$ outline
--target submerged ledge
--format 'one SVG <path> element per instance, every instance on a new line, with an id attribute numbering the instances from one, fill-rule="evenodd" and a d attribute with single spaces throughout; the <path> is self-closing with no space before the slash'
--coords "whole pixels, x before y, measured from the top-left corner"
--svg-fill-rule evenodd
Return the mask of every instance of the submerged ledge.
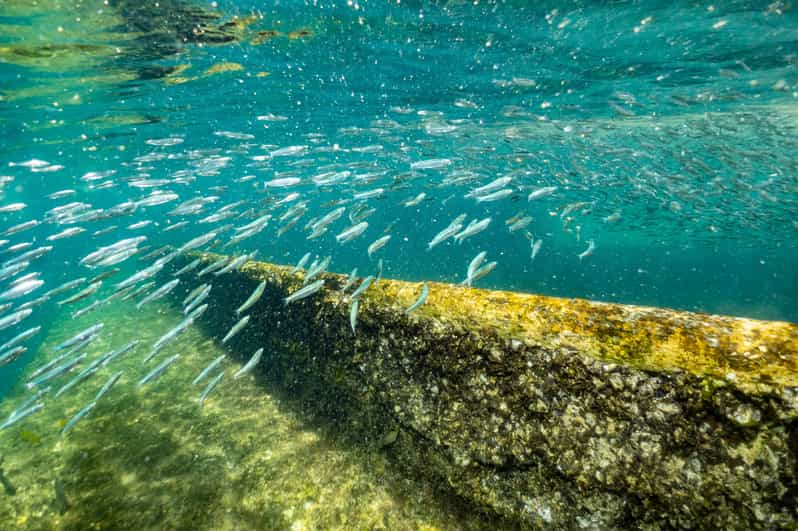
<path id="1" fill-rule="evenodd" d="M 238 319 L 234 311 L 261 281 L 267 281 L 264 296 L 249 311 L 251 322 L 229 345 L 244 359 L 261 346 L 266 352 L 257 377 L 284 390 L 310 414 L 342 419 L 342 429 L 360 432 L 409 471 L 439 481 L 477 507 L 517 522 L 520 527 L 554 526 L 558 528 L 651 526 L 655 528 L 716 527 L 732 528 L 789 527 L 798 523 L 798 414 L 797 325 L 463 287 L 430 282 L 428 301 L 409 315 L 404 310 L 418 298 L 422 283 L 382 279 L 361 296 L 356 333 L 351 330 L 348 299 L 338 293 L 346 277 L 324 273 L 325 288 L 309 298 L 285 305 L 282 298 L 302 287 L 303 272 L 291 273 L 290 267 L 250 261 L 239 270 L 213 279 L 214 302 L 198 324 L 220 339 Z M 195 257 L 175 259 L 175 271 Z M 175 301 L 195 286 L 182 284 Z M 209 262 L 221 257 L 207 252 L 202 258 Z"/>

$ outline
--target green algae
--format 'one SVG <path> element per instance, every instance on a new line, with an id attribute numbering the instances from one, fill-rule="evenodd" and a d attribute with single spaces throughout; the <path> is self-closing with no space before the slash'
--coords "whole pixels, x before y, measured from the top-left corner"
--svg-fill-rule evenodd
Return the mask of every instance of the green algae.
<path id="1" fill-rule="evenodd" d="M 392 467 L 389 456 L 374 445 L 354 445 L 333 425 L 320 419 L 309 423 L 289 396 L 275 395 L 260 379 L 250 376 L 234 381 L 231 374 L 240 367 L 232 358 L 222 365 L 227 375 L 201 408 L 196 402 L 203 386 L 191 387 L 191 381 L 211 359 L 224 352 L 218 342 L 194 327 L 160 354 L 153 364 L 176 352 L 184 354 L 159 380 L 137 389 L 136 381 L 153 366 L 140 364 L 154 340 L 180 320 L 181 314 L 165 305 L 152 304 L 137 312 L 132 303 L 120 303 L 74 321 L 59 319 L 46 338 L 36 364 L 43 363 L 56 344 L 97 321 L 106 323 L 102 333 L 88 349 L 92 358 L 137 338 L 142 344 L 58 399 L 47 396 L 45 409 L 0 434 L 5 461 L 4 470 L 17 489 L 17 496 L 0 498 L 0 520 L 24 529 L 91 529 L 95 528 L 178 529 L 332 529 L 337 528 L 446 529 L 481 529 L 480 518 L 464 516 L 431 483 L 408 479 Z M 108 376 L 118 370 L 124 371 L 121 380 L 65 438 L 58 434 L 67 419 L 88 403 Z M 53 480 L 60 480 L 70 508 L 61 515 L 56 506 Z M 21 388 L 0 405 L 0 415 L 7 415 L 24 396 Z M 39 434 L 40 442 L 35 446 L 19 438 L 23 431 Z M 68 377 L 54 383 L 57 389 Z"/>

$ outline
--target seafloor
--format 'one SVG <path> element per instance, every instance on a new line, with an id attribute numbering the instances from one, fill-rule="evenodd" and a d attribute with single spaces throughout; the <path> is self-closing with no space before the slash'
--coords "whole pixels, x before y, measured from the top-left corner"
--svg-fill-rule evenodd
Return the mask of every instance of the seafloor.
<path id="1" fill-rule="evenodd" d="M 375 433 L 371 440 L 352 440 L 336 422 L 304 418 L 301 405 L 256 381 L 252 375 L 234 381 L 231 376 L 241 365 L 231 357 L 224 363 L 225 377 L 201 408 L 197 400 L 207 380 L 192 388 L 191 381 L 210 362 L 225 350 L 194 326 L 167 351 L 183 355 L 160 379 L 139 389 L 135 384 L 146 371 L 140 362 L 153 342 L 183 317 L 174 307 L 153 303 L 138 310 L 128 301 L 75 320 L 53 316 L 55 324 L 43 344 L 42 352 L 51 353 L 53 346 L 99 320 L 106 326 L 89 350 L 93 357 L 137 338 L 140 346 L 56 400 L 49 396 L 44 410 L 0 433 L 4 474 L 17 490 L 12 497 L 0 491 L 0 529 L 486 529 L 486 520 L 432 483 L 391 465 L 390 448 L 381 444 L 386 433 Z M 92 399 L 100 386 L 117 370 L 125 371 L 121 379 L 90 414 L 63 438 L 58 433 L 66 421 Z M 0 404 L 0 418 L 5 418 L 22 398 L 22 387 Z M 60 480 L 69 508 L 56 501 L 54 481 Z M 53 392 L 68 379 L 59 379 Z"/>

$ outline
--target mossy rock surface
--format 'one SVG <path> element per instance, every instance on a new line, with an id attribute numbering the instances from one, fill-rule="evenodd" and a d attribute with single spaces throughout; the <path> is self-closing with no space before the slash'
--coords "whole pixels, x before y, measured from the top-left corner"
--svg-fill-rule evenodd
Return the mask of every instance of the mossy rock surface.
<path id="1" fill-rule="evenodd" d="M 311 297 L 286 305 L 282 299 L 302 286 L 304 272 L 291 273 L 292 268 L 251 261 L 238 271 L 213 280 L 217 297 L 199 325 L 220 338 L 237 319 L 235 311 L 260 281 L 267 280 L 266 293 L 252 309 L 248 333 L 235 337 L 232 347 L 244 355 L 263 345 L 270 356 L 259 376 L 276 383 L 307 406 L 307 414 L 346 419 L 355 436 L 370 440 L 414 473 L 436 478 L 473 504 L 524 526 L 621 528 L 636 525 L 658 528 L 787 528 L 797 524 L 796 476 L 798 444 L 795 354 L 798 350 L 798 325 L 470 288 L 430 282 L 427 303 L 408 315 L 404 310 L 417 299 L 423 284 L 382 279 L 361 297 L 355 334 L 350 327 L 349 299 L 338 292 L 346 277 L 324 273 L 325 288 Z"/>

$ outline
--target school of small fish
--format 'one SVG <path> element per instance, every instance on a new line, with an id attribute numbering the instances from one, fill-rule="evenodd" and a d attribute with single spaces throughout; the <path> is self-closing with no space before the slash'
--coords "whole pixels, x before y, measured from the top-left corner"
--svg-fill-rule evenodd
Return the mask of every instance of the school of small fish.
<path id="1" fill-rule="evenodd" d="M 409 320 L 419 313 L 439 280 L 468 287 L 501 285 L 500 275 L 532 276 L 554 251 L 573 268 L 590 268 L 607 248 L 604 236 L 629 232 L 667 245 L 674 233 L 696 234 L 696 241 L 734 241 L 742 230 L 772 236 L 774 242 L 794 236 L 798 228 L 795 178 L 798 142 L 780 117 L 751 109 L 724 113 L 695 112 L 673 121 L 644 113 L 647 103 L 663 95 L 635 95 L 619 89 L 608 96 L 606 107 L 612 117 L 601 120 L 550 118 L 551 102 L 524 96 L 539 84 L 534 79 L 496 74 L 491 86 L 509 100 L 497 113 L 486 111 L 485 95 L 459 93 L 440 105 L 403 102 L 353 125 L 331 131 L 295 129 L 290 136 L 275 135 L 264 125 L 291 124 L 294 117 L 262 111 L 246 130 L 225 129 L 200 139 L 175 131 L 139 142 L 136 153 L 118 158 L 90 158 L 91 171 L 78 170 L 77 162 L 52 156 L 6 161 L 0 169 L 0 367 L 24 364 L 32 369 L 24 382 L 29 394 L 0 425 L 0 431 L 18 423 L 79 386 L 89 385 L 97 371 L 123 358 L 141 357 L 140 372 L 118 371 L 97 386 L 96 396 L 63 424 L 64 436 L 103 405 L 102 400 L 122 377 L 144 392 L 181 361 L 180 341 L 225 292 L 220 282 L 256 259 L 289 264 L 302 285 L 288 293 L 269 293 L 266 280 L 252 286 L 236 303 L 218 343 L 229 346 L 253 331 L 259 304 L 276 301 L 288 310 L 334 288 L 347 308 L 353 342 L 366 324 L 357 320 L 369 303 L 365 293 L 387 275 L 424 263 L 416 297 L 403 311 Z M 180 300 L 180 322 L 158 333 L 151 345 L 138 339 L 95 353 L 106 324 L 98 320 L 56 346 L 35 346 L 52 312 L 90 320 L 100 308 L 126 301 L 145 311 L 167 297 Z M 269 358 L 261 347 L 230 377 L 224 379 L 227 356 L 216 357 L 193 379 L 199 406 L 206 405 L 214 390 L 254 371 Z M 700 93 L 689 97 L 675 92 L 665 98 L 671 106 L 698 109 L 720 95 Z M 217 251 L 225 256 L 209 261 L 175 259 L 199 251 Z M 324 275 L 329 271 L 351 271 L 340 286 Z M 622 145 L 613 129 L 628 125 Z M 46 174 L 46 184 L 28 184 L 29 179 Z M 451 266 L 458 277 L 436 273 Z M 688 135 L 705 139 L 690 145 Z"/>

